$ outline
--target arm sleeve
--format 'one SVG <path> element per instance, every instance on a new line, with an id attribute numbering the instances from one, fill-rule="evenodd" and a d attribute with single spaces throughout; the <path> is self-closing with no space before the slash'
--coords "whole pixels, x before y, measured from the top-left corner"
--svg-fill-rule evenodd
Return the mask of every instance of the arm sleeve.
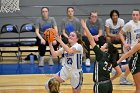
<path id="1" fill-rule="evenodd" d="M 103 31 L 103 24 L 102 19 L 99 18 L 99 29 L 100 27 Z"/>
<path id="2" fill-rule="evenodd" d="M 61 23 L 61 34 L 64 29 L 65 31 L 65 23 L 64 18 Z"/>
<path id="3" fill-rule="evenodd" d="M 54 17 L 52 17 L 52 21 L 53 27 L 56 26 L 57 26 L 57 24 Z"/>
<path id="4" fill-rule="evenodd" d="M 126 23 L 122 29 L 124 33 L 129 32 L 129 31 L 131 28 L 131 27 L 130 23 Z"/>
<path id="5" fill-rule="evenodd" d="M 38 29 L 39 29 L 39 19 L 37 19 L 35 23 L 35 28 Z"/>
<path id="6" fill-rule="evenodd" d="M 75 51 L 82 51 L 83 49 L 81 45 L 79 44 L 75 44 L 77 45 L 71 46 L 77 50 Z"/>
<path id="7" fill-rule="evenodd" d="M 118 58 L 119 54 L 113 54 L 112 59 L 112 66 L 114 67 L 118 66 L 117 61 L 118 59 L 119 61 L 119 56 Z"/>
<path id="8" fill-rule="evenodd" d="M 123 19 L 121 19 L 121 26 L 123 27 L 125 23 Z"/>
<path id="9" fill-rule="evenodd" d="M 76 28 L 81 34 L 82 36 L 83 34 L 83 30 L 79 19 L 77 17 L 76 21 L 76 25 L 77 23 Z"/>
<path id="10" fill-rule="evenodd" d="M 107 27 L 110 27 L 110 24 L 108 18 L 105 23 L 106 28 Z"/>
<path id="11" fill-rule="evenodd" d="M 96 59 L 97 61 L 101 60 L 101 59 L 103 55 L 103 53 L 97 45 L 93 48 L 94 53 L 95 51 Z"/>

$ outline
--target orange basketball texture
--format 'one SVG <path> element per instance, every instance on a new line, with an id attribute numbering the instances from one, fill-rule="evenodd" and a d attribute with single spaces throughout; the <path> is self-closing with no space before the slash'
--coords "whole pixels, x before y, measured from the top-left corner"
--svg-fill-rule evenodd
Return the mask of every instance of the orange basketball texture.
<path id="1" fill-rule="evenodd" d="M 44 39 L 49 42 L 53 42 L 55 39 L 56 34 L 56 30 L 52 28 L 47 29 L 44 33 Z"/>

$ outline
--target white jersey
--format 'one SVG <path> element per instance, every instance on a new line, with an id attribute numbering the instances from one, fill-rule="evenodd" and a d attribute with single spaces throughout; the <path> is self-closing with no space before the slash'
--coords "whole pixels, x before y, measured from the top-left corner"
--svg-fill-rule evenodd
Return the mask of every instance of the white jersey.
<path id="1" fill-rule="evenodd" d="M 110 32 L 113 34 L 118 34 L 119 30 L 120 32 L 120 27 L 123 27 L 124 25 L 124 20 L 120 18 L 119 17 L 116 25 L 114 25 L 112 19 L 110 18 L 106 20 L 105 26 L 110 28 Z"/>
<path id="2" fill-rule="evenodd" d="M 131 20 L 127 23 L 126 23 L 122 29 L 125 34 L 126 32 L 126 43 L 129 44 L 130 44 L 131 48 L 135 46 L 138 42 L 138 38 L 140 38 L 140 22 L 139 20 L 136 24 L 133 20 Z"/>
<path id="3" fill-rule="evenodd" d="M 81 70 L 82 68 L 82 61 L 83 51 L 83 47 L 81 46 L 82 45 L 77 43 L 72 46 L 72 47 L 76 49 L 77 53 L 73 54 L 69 54 L 65 51 L 64 50 L 62 47 L 59 51 L 62 51 L 60 52 L 64 53 L 65 64 L 64 65 L 65 67 L 71 70 L 74 69 L 76 70 L 77 69 Z"/>

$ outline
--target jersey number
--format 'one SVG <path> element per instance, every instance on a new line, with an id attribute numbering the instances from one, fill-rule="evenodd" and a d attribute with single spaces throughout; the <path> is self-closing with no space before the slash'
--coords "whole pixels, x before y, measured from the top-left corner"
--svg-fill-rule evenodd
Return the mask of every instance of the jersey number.
<path id="1" fill-rule="evenodd" d="M 72 62 L 72 58 L 67 58 L 67 64 L 71 64 L 72 66 L 73 60 Z"/>
<path id="2" fill-rule="evenodd" d="M 112 65 L 108 66 L 108 62 L 105 61 L 104 63 L 105 65 L 103 68 L 103 70 L 111 71 Z"/>

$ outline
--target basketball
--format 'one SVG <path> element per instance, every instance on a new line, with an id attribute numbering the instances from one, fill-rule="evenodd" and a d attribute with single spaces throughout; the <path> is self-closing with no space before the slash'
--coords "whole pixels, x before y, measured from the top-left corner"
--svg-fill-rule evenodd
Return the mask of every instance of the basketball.
<path id="1" fill-rule="evenodd" d="M 49 42 L 53 42 L 55 39 L 56 34 L 56 30 L 52 28 L 47 29 L 44 33 L 44 39 Z"/>

